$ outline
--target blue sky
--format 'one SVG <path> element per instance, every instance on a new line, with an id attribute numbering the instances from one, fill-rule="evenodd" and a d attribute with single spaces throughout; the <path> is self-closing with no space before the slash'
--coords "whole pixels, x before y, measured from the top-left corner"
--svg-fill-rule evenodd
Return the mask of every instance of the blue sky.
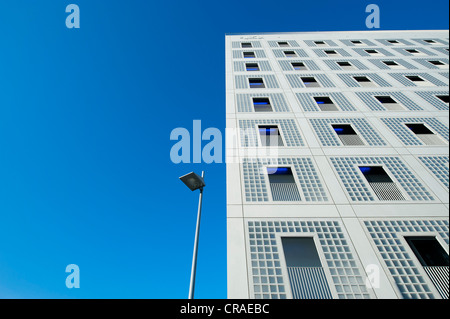
<path id="1" fill-rule="evenodd" d="M 187 172 L 207 170 L 199 252 L 196 298 L 226 298 L 226 196 L 224 164 L 172 164 L 169 154 L 174 142 L 168 138 L 175 127 L 184 127 L 192 131 L 192 120 L 201 119 L 203 128 L 214 127 L 225 130 L 224 33 L 300 31 L 365 30 L 365 6 L 373 2 L 355 1 L 293 1 L 287 4 L 268 1 L 171 1 L 27 0 L 9 0 L 0 2 L 0 298 L 187 298 L 188 293 L 198 194 L 188 190 L 177 178 Z M 381 29 L 448 29 L 448 1 L 376 1 L 381 11 Z M 71 3 L 79 4 L 81 14 L 81 29 L 67 29 L 65 7 Z M 80 289 L 67 289 L 65 267 L 73 263 L 80 267 Z"/>

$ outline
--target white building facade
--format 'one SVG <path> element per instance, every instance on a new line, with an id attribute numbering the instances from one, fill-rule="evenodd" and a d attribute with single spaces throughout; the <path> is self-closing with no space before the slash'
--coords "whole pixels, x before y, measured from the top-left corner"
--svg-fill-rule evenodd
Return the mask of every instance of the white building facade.
<path id="1" fill-rule="evenodd" d="M 226 115 L 227 137 L 227 231 L 228 297 L 257 299 L 366 298 L 373 299 L 448 298 L 449 210 L 449 31 L 433 31 L 388 31 L 277 33 L 226 36 Z"/>

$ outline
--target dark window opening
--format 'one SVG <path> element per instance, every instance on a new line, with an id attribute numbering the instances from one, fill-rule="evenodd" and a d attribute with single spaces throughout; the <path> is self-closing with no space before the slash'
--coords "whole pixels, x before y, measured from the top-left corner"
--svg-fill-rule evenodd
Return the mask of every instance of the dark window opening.
<path id="1" fill-rule="evenodd" d="M 263 80 L 264 79 L 258 78 L 248 78 L 249 82 L 250 88 L 265 88 L 265 86 Z"/>
<path id="2" fill-rule="evenodd" d="M 253 103 L 255 112 L 271 112 L 273 111 L 270 102 L 269 98 L 263 98 L 265 97 L 259 98 L 255 98 L 257 97 L 253 98 Z"/>
<path id="3" fill-rule="evenodd" d="M 420 53 L 418 50 L 414 49 L 406 49 L 406 51 L 413 54 L 418 53 Z"/>
<path id="4" fill-rule="evenodd" d="M 337 135 L 357 135 L 357 134 L 351 126 L 352 125 L 344 124 L 333 124 L 332 126 Z"/>
<path id="5" fill-rule="evenodd" d="M 257 63 L 247 63 L 245 64 L 246 68 L 246 71 L 260 71 L 259 66 Z"/>
<path id="6" fill-rule="evenodd" d="M 446 65 L 442 62 L 437 60 L 430 60 L 432 61 L 427 61 L 430 63 L 434 65 Z"/>
<path id="7" fill-rule="evenodd" d="M 418 76 L 407 76 L 405 77 L 414 82 L 422 82 L 425 80 Z"/>
<path id="8" fill-rule="evenodd" d="M 366 52 L 370 54 L 374 54 L 379 53 L 379 52 L 373 49 L 369 49 L 364 51 L 366 51 Z"/>
<path id="9" fill-rule="evenodd" d="M 303 62 L 292 62 L 291 64 L 295 70 L 307 70 L 307 68 Z"/>
<path id="10" fill-rule="evenodd" d="M 297 56 L 295 52 L 293 51 L 284 51 L 285 56 L 288 57 L 295 57 Z"/>
<path id="11" fill-rule="evenodd" d="M 444 249 L 441 244 L 437 241 L 435 237 L 411 236 L 413 237 L 405 237 L 408 244 L 420 262 L 422 266 L 449 266 L 449 256 Z"/>
<path id="12" fill-rule="evenodd" d="M 306 87 L 320 87 L 319 83 L 317 81 L 314 77 L 301 77 L 302 82 L 303 82 Z"/>
<path id="13" fill-rule="evenodd" d="M 449 99 L 449 95 L 437 95 L 436 97 L 438 98 L 445 103 L 447 103 L 448 104 L 450 100 Z"/>
<path id="14" fill-rule="evenodd" d="M 395 40 L 388 40 L 386 41 L 392 44 L 399 44 L 399 41 Z"/>
<path id="15" fill-rule="evenodd" d="M 410 124 L 404 124 L 415 134 L 434 134 L 432 131 L 427 128 L 424 124 L 417 123 L 414 123 Z"/>
<path id="16" fill-rule="evenodd" d="M 244 48 L 252 48 L 252 43 L 241 43 L 241 47 Z"/>
<path id="17" fill-rule="evenodd" d="M 351 43 L 356 44 L 361 44 L 363 43 L 359 40 L 351 40 Z"/>
<path id="18" fill-rule="evenodd" d="M 275 201 L 300 201 L 301 199 L 292 171 L 290 167 L 267 167 L 267 171 L 271 190 L 272 194 L 272 199 Z"/>
<path id="19" fill-rule="evenodd" d="M 258 127 L 261 140 L 261 145 L 264 146 L 284 146 L 284 145 L 278 126 L 274 125 L 261 125 Z"/>
<path id="20" fill-rule="evenodd" d="M 313 42 L 317 45 L 322 45 L 322 46 L 327 44 L 323 41 L 315 41 Z"/>
<path id="21" fill-rule="evenodd" d="M 378 198 L 381 200 L 390 200 L 388 201 L 397 200 L 405 200 L 404 196 L 390 177 L 381 166 L 360 166 L 359 168 Z"/>
<path id="22" fill-rule="evenodd" d="M 383 63 L 389 66 L 398 66 L 398 64 L 394 61 L 382 61 Z"/>
<path id="23" fill-rule="evenodd" d="M 352 65 L 348 62 L 344 61 L 342 62 L 338 62 L 336 63 L 340 66 L 350 66 Z"/>
<path id="24" fill-rule="evenodd" d="M 355 76 L 354 79 L 358 82 L 371 82 L 370 79 L 369 79 L 365 76 Z"/>
<path id="25" fill-rule="evenodd" d="M 338 111 L 338 109 L 331 99 L 328 97 L 314 97 L 314 99 L 317 105 L 321 111 Z"/>
<path id="26" fill-rule="evenodd" d="M 364 143 L 350 124 L 333 124 L 332 126 L 336 134 L 337 134 L 343 145 L 357 146 L 358 145 L 364 145 Z"/>
<path id="27" fill-rule="evenodd" d="M 392 97 L 388 96 L 375 96 L 375 97 L 380 103 L 384 104 L 393 103 L 397 103 Z"/>
<path id="28" fill-rule="evenodd" d="M 244 59 L 245 58 L 255 58 L 255 53 L 253 52 L 243 52 Z"/>
<path id="29" fill-rule="evenodd" d="M 289 47 L 289 46 L 288 42 L 278 42 L 278 45 L 281 47 Z"/>
<path id="30" fill-rule="evenodd" d="M 429 39 L 424 40 L 425 42 L 433 44 L 434 43 L 436 43 L 436 41 Z"/>
<path id="31" fill-rule="evenodd" d="M 285 257 L 287 267 L 322 267 L 322 266 L 314 241 L 313 237 L 282 237 L 282 242 L 283 250 Z"/>
<path id="32" fill-rule="evenodd" d="M 338 53 L 334 50 L 325 50 L 324 52 L 328 55 L 335 55 Z"/>

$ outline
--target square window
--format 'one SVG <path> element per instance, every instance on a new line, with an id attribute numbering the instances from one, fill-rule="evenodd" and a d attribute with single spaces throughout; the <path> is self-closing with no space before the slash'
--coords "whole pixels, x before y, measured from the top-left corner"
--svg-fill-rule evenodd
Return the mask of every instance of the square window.
<path id="1" fill-rule="evenodd" d="M 292 171 L 290 167 L 266 167 L 273 201 L 300 201 L 301 199 Z"/>
<path id="2" fill-rule="evenodd" d="M 243 52 L 243 57 L 246 58 L 254 58 L 256 57 L 254 52 Z"/>
<path id="3" fill-rule="evenodd" d="M 391 96 L 373 96 L 388 110 L 404 110 L 404 109 L 401 104 L 397 103 Z"/>
<path id="4" fill-rule="evenodd" d="M 325 54 L 330 55 L 328 56 L 338 55 L 338 53 L 334 50 L 324 50 Z"/>
<path id="5" fill-rule="evenodd" d="M 389 42 L 391 44 L 396 45 L 400 45 L 401 43 L 397 40 L 387 40 L 387 42 Z"/>
<path id="6" fill-rule="evenodd" d="M 273 111 L 269 98 L 263 97 L 254 97 L 253 100 L 253 104 L 255 112 L 273 112 Z"/>
<path id="7" fill-rule="evenodd" d="M 260 71 L 259 66 L 257 63 L 247 63 L 245 64 L 246 68 L 246 71 Z"/>
<path id="8" fill-rule="evenodd" d="M 365 87 L 373 87 L 377 86 L 367 77 L 365 76 L 354 76 L 353 78 L 357 81 L 360 86 Z"/>
<path id="9" fill-rule="evenodd" d="M 248 79 L 250 87 L 251 88 L 265 88 L 265 86 L 262 78 L 250 78 Z"/>
<path id="10" fill-rule="evenodd" d="M 449 95 L 436 95 L 436 97 L 442 101 L 447 104 L 449 104 Z"/>
<path id="11" fill-rule="evenodd" d="M 291 64 L 295 71 L 296 70 L 308 70 L 304 63 L 302 62 L 292 62 Z"/>
<path id="12" fill-rule="evenodd" d="M 327 46 L 327 44 L 323 41 L 315 41 L 313 42 L 317 45 L 315 46 Z"/>
<path id="13" fill-rule="evenodd" d="M 278 42 L 279 47 L 289 47 L 289 43 L 284 41 L 280 42 Z"/>
<path id="14" fill-rule="evenodd" d="M 302 82 L 303 82 L 306 87 L 320 87 L 320 85 L 314 77 L 301 77 Z"/>
<path id="15" fill-rule="evenodd" d="M 339 111 L 339 110 L 332 100 L 329 97 L 323 96 L 319 97 L 314 97 L 314 99 L 317 105 L 321 111 Z"/>
<path id="16" fill-rule="evenodd" d="M 252 48 L 252 43 L 246 42 L 245 43 L 241 43 L 241 47 L 244 48 Z"/>
<path id="17" fill-rule="evenodd" d="M 343 145 L 353 146 L 364 145 L 364 143 L 350 124 L 332 124 L 332 127 L 336 134 L 337 134 Z"/>
<path id="18" fill-rule="evenodd" d="M 258 128 L 259 133 L 260 137 L 260 141 L 262 146 L 266 146 L 271 147 L 275 146 L 276 147 L 284 146 L 283 140 L 280 133 L 279 129 L 277 125 L 259 125 Z"/>
<path id="19" fill-rule="evenodd" d="M 405 126 L 409 128 L 425 145 L 445 145 L 446 143 L 437 135 L 433 132 L 426 126 L 422 123 L 405 123 Z"/>
<path id="20" fill-rule="evenodd" d="M 368 49 L 363 51 L 367 52 L 369 55 L 376 55 L 374 56 L 381 55 L 381 53 L 374 49 Z"/>
<path id="21" fill-rule="evenodd" d="M 418 86 L 430 86 L 434 85 L 432 83 L 425 80 L 422 77 L 418 76 L 405 76 L 406 78 Z"/>
<path id="22" fill-rule="evenodd" d="M 344 70 L 352 70 L 356 69 L 350 62 L 346 61 L 337 61 L 339 62 L 335 62 Z"/>
<path id="23" fill-rule="evenodd" d="M 351 40 L 351 44 L 352 43 L 356 45 L 363 45 L 363 42 L 359 40 Z"/>
<path id="24" fill-rule="evenodd" d="M 297 57 L 297 54 L 293 51 L 286 51 L 282 52 L 284 53 L 286 57 Z"/>
<path id="25" fill-rule="evenodd" d="M 380 200 L 405 200 L 405 199 L 401 192 L 393 181 L 383 168 L 382 166 L 360 166 L 359 168 L 360 170 L 375 193 Z"/>

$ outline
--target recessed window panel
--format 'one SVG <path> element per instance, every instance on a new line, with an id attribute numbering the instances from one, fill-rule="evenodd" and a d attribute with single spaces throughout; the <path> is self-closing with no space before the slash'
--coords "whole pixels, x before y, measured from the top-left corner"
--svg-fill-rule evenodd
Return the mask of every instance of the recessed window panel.
<path id="1" fill-rule="evenodd" d="M 396 200 L 405 200 L 404 196 L 390 177 L 381 166 L 360 166 L 359 168 L 362 173 L 373 190 L 377 196 L 381 200 L 389 200 L 387 201 Z"/>
<path id="2" fill-rule="evenodd" d="M 257 63 L 247 63 L 245 64 L 246 68 L 246 71 L 260 71 L 259 66 Z"/>
<path id="3" fill-rule="evenodd" d="M 314 77 L 301 77 L 302 82 L 303 82 L 306 87 L 320 87 L 320 85 Z"/>
<path id="4" fill-rule="evenodd" d="M 297 57 L 297 53 L 296 55 L 295 51 L 284 51 L 285 56 L 288 57 Z"/>
<path id="5" fill-rule="evenodd" d="M 241 43 L 241 47 L 244 48 L 252 48 L 252 43 L 246 42 L 245 43 Z"/>
<path id="6" fill-rule="evenodd" d="M 264 79 L 258 78 L 248 78 L 249 82 L 250 88 L 265 88 L 265 86 L 263 80 Z"/>
<path id="7" fill-rule="evenodd" d="M 284 145 L 278 126 L 274 125 L 259 125 L 258 129 L 259 131 L 260 139 L 262 147 L 263 146 L 269 146 L 269 147 L 273 146 L 277 147 L 284 146 Z"/>
<path id="8" fill-rule="evenodd" d="M 272 196 L 273 201 L 300 201 L 301 199 L 297 186 L 290 167 L 267 167 L 267 172 L 269 180 Z"/>
<path id="9" fill-rule="evenodd" d="M 306 65 L 302 62 L 292 62 L 291 64 L 295 71 L 296 70 L 307 70 L 307 69 Z"/>
<path id="10" fill-rule="evenodd" d="M 243 52 L 243 57 L 246 58 L 254 58 L 256 57 L 254 52 Z"/>
<path id="11" fill-rule="evenodd" d="M 269 98 L 261 97 L 254 97 L 253 100 L 253 104 L 255 112 L 271 112 L 273 111 Z"/>

